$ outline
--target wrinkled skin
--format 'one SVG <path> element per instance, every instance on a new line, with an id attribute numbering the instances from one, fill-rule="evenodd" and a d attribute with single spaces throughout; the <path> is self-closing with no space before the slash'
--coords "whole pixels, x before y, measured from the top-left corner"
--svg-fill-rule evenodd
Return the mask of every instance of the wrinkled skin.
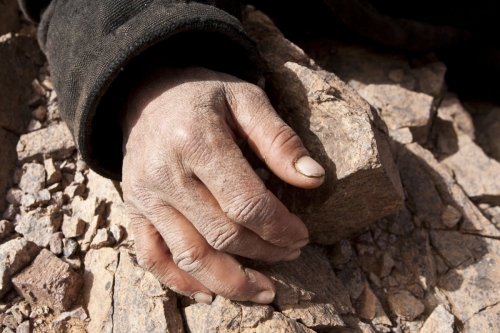
<path id="1" fill-rule="evenodd" d="M 210 303 L 214 294 L 241 301 L 248 300 L 259 303 L 270 303 L 275 295 L 275 287 L 269 278 L 258 272 L 241 266 L 232 255 L 273 262 L 296 259 L 300 254 L 300 250 L 308 241 L 308 231 L 300 219 L 291 213 L 264 185 L 243 156 L 237 144 L 246 140 L 250 146 L 278 177 L 293 185 L 304 188 L 315 188 L 323 182 L 324 170 L 309 157 L 299 138 L 276 114 L 261 88 L 228 75 L 202 68 L 173 69 L 163 68 L 148 76 L 136 86 L 128 98 L 127 109 L 122 120 L 124 134 L 123 193 L 135 237 L 139 264 L 151 272 L 163 283 L 175 291 L 193 298 L 199 302 Z"/>

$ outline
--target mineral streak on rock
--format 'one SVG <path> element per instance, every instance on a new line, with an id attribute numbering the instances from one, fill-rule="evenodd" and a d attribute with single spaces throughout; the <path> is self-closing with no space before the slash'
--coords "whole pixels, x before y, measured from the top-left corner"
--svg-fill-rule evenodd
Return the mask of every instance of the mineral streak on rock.
<path id="1" fill-rule="evenodd" d="M 269 74 L 266 78 L 268 86 L 267 92 L 280 115 L 297 133 L 310 153 L 326 170 L 325 183 L 316 190 L 301 190 L 283 183 L 273 176 L 266 184 L 285 204 L 291 211 L 299 215 L 309 228 L 311 240 L 324 244 L 332 244 L 366 226 L 377 219 L 395 213 L 401 208 L 403 193 L 399 176 L 391 155 L 388 143 L 373 124 L 381 122 L 376 113 L 355 91 L 333 74 L 322 70 L 307 57 L 302 50 L 287 40 L 283 36 L 266 16 L 260 12 L 247 10 L 246 29 L 256 41 L 259 50 L 269 65 Z"/>
<path id="2" fill-rule="evenodd" d="M 71 269 L 69 265 L 58 258 L 48 250 L 43 249 L 30 266 L 12 279 L 14 286 L 20 295 L 21 295 L 32 304 L 45 305 L 54 310 L 65 311 L 73 304 L 77 297 L 82 285 L 82 278 Z"/>

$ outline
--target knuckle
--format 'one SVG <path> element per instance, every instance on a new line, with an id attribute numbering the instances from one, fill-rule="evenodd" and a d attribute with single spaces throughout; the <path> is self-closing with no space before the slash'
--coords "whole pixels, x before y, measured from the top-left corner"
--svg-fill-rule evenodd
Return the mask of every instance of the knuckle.
<path id="1" fill-rule="evenodd" d="M 191 274 L 201 270 L 204 265 L 204 260 L 208 254 L 208 248 L 200 244 L 192 244 L 180 251 L 173 256 L 174 263 L 181 269 Z"/>
<path id="2" fill-rule="evenodd" d="M 207 239 L 208 243 L 216 250 L 224 252 L 231 248 L 240 236 L 241 232 L 237 227 L 233 226 L 227 226 L 223 228 L 216 228 L 212 232 L 208 234 Z"/>
<path id="3" fill-rule="evenodd" d="M 269 194 L 268 190 L 264 190 L 248 197 L 233 201 L 229 208 L 227 213 L 228 217 L 237 223 L 242 225 L 265 221 L 273 214 L 276 208 L 274 202 Z"/>

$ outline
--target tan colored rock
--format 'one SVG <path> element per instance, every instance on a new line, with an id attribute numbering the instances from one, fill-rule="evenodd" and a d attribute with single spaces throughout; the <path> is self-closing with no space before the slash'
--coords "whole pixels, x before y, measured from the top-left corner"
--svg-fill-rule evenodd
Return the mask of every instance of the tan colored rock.
<path id="1" fill-rule="evenodd" d="M 9 221 L 5 220 L 1 220 L 0 223 L 0 241 L 2 240 L 11 234 L 14 230 L 14 228 L 13 224 Z"/>
<path id="2" fill-rule="evenodd" d="M 11 279 L 13 275 L 17 273 L 30 264 L 33 259 L 37 256 L 40 251 L 37 245 L 23 238 L 24 239 L 18 239 L 12 240 L 0 245 L 0 298 L 2 298 L 12 287 Z"/>
<path id="3" fill-rule="evenodd" d="M 77 184 L 73 183 L 65 188 L 64 192 L 64 196 L 71 200 L 72 199 L 76 196 L 83 196 L 85 192 L 85 187 L 83 184 L 79 183 Z"/>
<path id="4" fill-rule="evenodd" d="M 60 208 L 54 205 L 46 208 L 38 208 L 37 210 L 31 211 L 21 217 L 21 219 L 15 229 L 19 233 L 23 235 L 28 240 L 32 241 L 41 247 L 46 247 L 49 245 L 52 234 L 58 230 L 61 226 L 63 217 Z"/>
<path id="5" fill-rule="evenodd" d="M 465 323 L 463 333 L 491 332 L 500 332 L 500 303 L 492 307 L 487 308 L 475 315 Z"/>
<path id="6" fill-rule="evenodd" d="M 444 225 L 448 228 L 453 228 L 455 227 L 462 217 L 462 215 L 459 210 L 454 207 L 450 205 L 447 205 L 443 210 L 441 217 L 441 220 Z"/>
<path id="7" fill-rule="evenodd" d="M 47 109 L 44 105 L 37 107 L 32 113 L 32 117 L 37 120 L 43 122 L 47 113 Z"/>
<path id="8" fill-rule="evenodd" d="M 106 214 L 106 203 L 104 199 L 94 198 L 96 197 L 90 197 L 86 200 L 82 199 L 80 196 L 76 196 L 71 203 L 72 211 L 73 213 L 72 218 L 79 218 L 89 223 L 93 220 L 94 216 L 99 215 L 101 216 Z"/>
<path id="9" fill-rule="evenodd" d="M 71 156 L 76 148 L 70 132 L 65 123 L 61 122 L 43 129 L 24 135 L 22 135 L 17 146 L 18 159 L 22 162 L 35 161 L 33 160 L 41 161 L 45 158 L 63 159 Z"/>
<path id="10" fill-rule="evenodd" d="M 13 221 L 15 217 L 18 213 L 18 211 L 17 207 L 11 204 L 9 204 L 6 209 L 2 215 L 2 218 L 9 221 Z"/>
<path id="11" fill-rule="evenodd" d="M 87 223 L 83 220 L 77 217 L 75 218 L 70 218 L 66 216 L 65 215 L 61 230 L 66 238 L 74 238 L 83 235 L 85 230 L 87 226 Z"/>
<path id="12" fill-rule="evenodd" d="M 176 332 L 180 333 L 183 332 L 183 325 L 181 316 L 177 306 L 177 299 L 175 294 L 171 291 L 164 290 L 156 278 L 150 273 L 145 271 L 137 265 L 135 261 L 123 247 L 120 251 L 120 256 L 118 268 L 115 274 L 115 278 L 113 302 L 114 307 L 113 314 L 113 333 L 132 332 L 142 332 L 146 329 L 149 332 Z"/>
<path id="13" fill-rule="evenodd" d="M 500 162 L 490 158 L 486 155 L 480 147 L 476 145 L 470 137 L 466 135 L 458 135 L 458 152 L 441 161 L 451 169 L 458 184 L 462 187 L 465 192 L 472 200 L 483 201 L 489 201 L 500 202 Z"/>
<path id="14" fill-rule="evenodd" d="M 436 271 L 436 266 L 434 256 L 432 252 L 427 231 L 423 229 L 416 229 L 408 238 L 405 243 L 405 251 L 402 253 L 404 265 L 407 271 L 411 273 L 415 279 L 417 279 L 421 286 L 425 290 L 430 290 L 437 284 Z"/>
<path id="15" fill-rule="evenodd" d="M 52 158 L 50 158 L 44 160 L 44 165 L 46 173 L 46 186 L 49 186 L 61 181 L 62 177 L 61 171 L 59 169 L 54 163 Z"/>
<path id="16" fill-rule="evenodd" d="M 7 191 L 6 200 L 11 204 L 15 206 L 20 206 L 23 194 L 23 191 L 17 188 L 12 188 Z"/>
<path id="17" fill-rule="evenodd" d="M 267 91 L 274 106 L 280 115 L 298 134 L 313 158 L 317 160 L 326 170 L 325 182 L 319 189 L 303 191 L 285 184 L 272 175 L 267 183 L 268 187 L 278 196 L 291 211 L 299 215 L 309 228 L 311 241 L 327 244 L 332 244 L 361 229 L 377 219 L 397 212 L 401 207 L 403 195 L 398 173 L 392 159 L 388 143 L 371 124 L 380 122 L 367 103 L 352 89 L 333 74 L 322 70 L 297 47 L 283 37 L 268 17 L 257 11 L 248 10 L 245 25 L 246 29 L 257 44 L 258 49 L 269 66 L 269 74 L 266 78 Z"/>
<path id="18" fill-rule="evenodd" d="M 100 228 L 97 232 L 92 241 L 90 245 L 90 248 L 95 249 L 99 249 L 104 247 L 108 247 L 114 244 L 114 239 L 111 233 L 105 228 Z"/>
<path id="19" fill-rule="evenodd" d="M 500 256 L 493 254 L 486 254 L 481 260 L 473 264 L 458 267 L 450 271 L 445 275 L 440 278 L 439 283 L 440 289 L 444 292 L 452 307 L 453 314 L 462 322 L 466 322 L 475 314 L 486 307 L 494 305 L 500 302 L 500 293 L 497 292 L 500 290 Z"/>
<path id="20" fill-rule="evenodd" d="M 56 255 L 58 255 L 62 254 L 63 250 L 63 244 L 62 240 L 64 239 L 64 234 L 61 232 L 57 232 L 53 234 L 52 235 L 50 239 L 49 246 L 50 251 Z"/>
<path id="21" fill-rule="evenodd" d="M 25 172 L 21 178 L 19 185 L 20 189 L 27 193 L 35 193 L 44 189 L 45 185 L 46 174 L 44 166 L 40 164 L 36 163 L 28 163 Z"/>
<path id="22" fill-rule="evenodd" d="M 47 204 L 50 201 L 51 197 L 51 193 L 46 189 L 33 193 L 28 193 L 24 195 L 23 196 L 21 200 L 21 204 L 23 207 L 32 208 Z"/>
<path id="23" fill-rule="evenodd" d="M 89 322 L 88 329 L 89 332 L 94 332 L 113 333 L 113 299 L 114 277 L 118 264 L 118 251 L 108 248 L 98 250 L 90 250 L 85 257 L 85 264 L 83 298 L 83 304 L 87 310 L 91 321 Z"/>
<path id="24" fill-rule="evenodd" d="M 82 321 L 88 318 L 88 317 L 85 311 L 82 307 L 80 307 L 76 309 L 75 310 L 61 313 L 60 315 L 55 318 L 53 322 L 55 323 L 68 320 L 72 318 L 82 320 Z"/>
<path id="25" fill-rule="evenodd" d="M 365 279 L 363 274 L 359 268 L 351 268 L 347 267 L 342 270 L 338 275 L 338 277 L 345 287 L 349 292 L 353 304 L 363 292 L 364 288 L 364 283 Z"/>
<path id="26" fill-rule="evenodd" d="M 472 233 L 495 238 L 500 238 L 500 232 L 490 221 L 485 218 L 481 212 L 470 200 L 466 195 L 463 190 L 455 181 L 453 177 L 444 166 L 439 163 L 434 157 L 431 152 L 421 147 L 420 145 L 414 143 L 409 145 L 401 146 L 398 150 L 398 155 L 408 153 L 417 157 L 413 160 L 421 166 L 433 181 L 437 189 L 444 204 L 451 205 L 459 210 L 463 217 L 463 221 L 459 230 L 465 233 Z"/>
<path id="27" fill-rule="evenodd" d="M 419 316 L 424 312 L 425 308 L 424 304 L 412 295 L 409 291 L 405 290 L 399 290 L 389 295 L 388 302 L 393 312 L 397 315 L 407 320 L 412 321 Z"/>
<path id="28" fill-rule="evenodd" d="M 453 315 L 449 313 L 443 305 L 438 305 L 427 319 L 424 324 L 419 333 L 454 333 L 454 321 L 455 319 Z M 479 330 L 475 332 L 480 332 Z"/>
<path id="29" fill-rule="evenodd" d="M 392 324 L 390 320 L 384 310 L 379 300 L 370 287 L 367 281 L 365 281 L 363 290 L 356 304 L 357 313 L 360 318 L 371 321 L 376 325 L 382 325 L 391 326 Z"/>
<path id="30" fill-rule="evenodd" d="M 88 250 L 93 239 L 97 233 L 98 229 L 100 229 L 100 228 L 102 224 L 102 219 L 100 215 L 96 215 L 87 226 L 86 231 L 85 229 L 84 237 L 81 243 L 81 248 L 84 252 Z"/>
<path id="31" fill-rule="evenodd" d="M 22 323 L 16 328 L 16 333 L 31 333 L 32 331 L 32 329 L 30 321 L 26 321 Z"/>
<path id="32" fill-rule="evenodd" d="M 429 233 L 430 239 L 433 246 L 441 255 L 448 267 L 452 268 L 456 267 L 465 263 L 473 258 L 473 256 L 470 252 L 465 245 L 460 232 L 456 231 L 430 230 Z"/>
<path id="33" fill-rule="evenodd" d="M 46 305 L 52 309 L 62 311 L 67 310 L 73 303 L 76 299 L 82 285 L 82 278 L 76 273 L 66 264 L 49 251 L 44 248 L 30 266 L 25 269 L 11 280 L 16 290 L 21 295 L 31 304 Z"/>

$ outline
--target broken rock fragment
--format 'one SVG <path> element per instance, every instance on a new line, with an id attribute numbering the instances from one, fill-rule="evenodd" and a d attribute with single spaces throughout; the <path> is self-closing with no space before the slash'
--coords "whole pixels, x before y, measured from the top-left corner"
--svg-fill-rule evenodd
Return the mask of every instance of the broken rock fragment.
<path id="1" fill-rule="evenodd" d="M 54 310 L 64 311 L 68 309 L 76 299 L 82 285 L 82 278 L 69 267 L 69 265 L 58 258 L 48 250 L 43 249 L 30 266 L 11 280 L 19 294 L 32 304 L 42 305 L 46 305 Z"/>
<path id="2" fill-rule="evenodd" d="M 475 315 L 465 323 L 464 333 L 489 332 L 500 332 L 500 303 L 494 306 L 486 309 L 482 311 Z"/>
<path id="3" fill-rule="evenodd" d="M 97 232 L 90 245 L 91 249 L 98 249 L 111 246 L 114 242 L 114 240 L 110 232 L 105 228 L 100 228 Z"/>
<path id="4" fill-rule="evenodd" d="M 77 217 L 71 218 L 64 216 L 64 218 L 61 229 L 63 233 L 66 238 L 74 238 L 83 235 L 84 232 L 87 225 L 87 223 L 83 220 Z"/>
<path id="5" fill-rule="evenodd" d="M 18 224 L 15 229 L 18 233 L 22 234 L 28 240 L 32 241 L 41 247 L 46 247 L 49 245 L 52 234 L 60 228 L 63 218 L 62 213 L 59 207 L 54 205 L 46 208 L 39 208 L 22 216 Z"/>
<path id="6" fill-rule="evenodd" d="M 72 136 L 68 128 L 64 122 L 60 122 L 43 129 L 23 135 L 21 137 L 17 146 L 18 159 L 22 162 L 36 161 L 43 161 L 43 157 L 58 159 L 62 159 L 70 157 L 76 149 Z"/>
<path id="7" fill-rule="evenodd" d="M 25 172 L 21 178 L 19 185 L 20 189 L 27 193 L 35 193 L 44 189 L 45 187 L 45 182 L 46 174 L 44 166 L 40 164 L 36 163 L 29 163 L 26 168 Z"/>
<path id="8" fill-rule="evenodd" d="M 5 220 L 1 220 L 0 223 L 0 241 L 2 240 L 11 234 L 14 230 L 14 228 L 13 224 L 9 221 Z"/>
<path id="9" fill-rule="evenodd" d="M 0 246 L 0 299 L 12 288 L 11 277 L 30 264 L 33 259 L 37 256 L 40 250 L 36 244 L 23 238 L 9 241 L 1 245 Z"/>
<path id="10" fill-rule="evenodd" d="M 454 323 L 455 319 L 453 315 L 447 311 L 445 307 L 442 304 L 438 305 L 427 319 L 421 329 L 420 333 L 454 333 Z M 475 332 L 481 332 L 480 330 Z"/>
<path id="11" fill-rule="evenodd" d="M 409 291 L 405 290 L 401 290 L 393 293 L 389 295 L 388 300 L 390 306 L 393 312 L 397 315 L 410 321 L 412 321 L 419 316 L 424 312 L 425 308 L 424 304 L 412 295 Z"/>

